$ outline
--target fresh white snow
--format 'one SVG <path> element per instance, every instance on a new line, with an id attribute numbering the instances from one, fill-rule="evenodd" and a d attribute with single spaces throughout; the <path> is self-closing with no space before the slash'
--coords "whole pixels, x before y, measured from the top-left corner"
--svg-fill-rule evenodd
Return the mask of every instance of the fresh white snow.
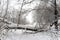
<path id="1" fill-rule="evenodd" d="M 27 30 L 15 30 L 17 31 L 13 30 L 12 31 L 11 33 L 11 29 L 5 36 L 5 39 L 3 38 L 2 40 L 60 40 L 60 32 L 52 31 L 43 32 L 33 33 L 32 31 L 24 32 Z"/>

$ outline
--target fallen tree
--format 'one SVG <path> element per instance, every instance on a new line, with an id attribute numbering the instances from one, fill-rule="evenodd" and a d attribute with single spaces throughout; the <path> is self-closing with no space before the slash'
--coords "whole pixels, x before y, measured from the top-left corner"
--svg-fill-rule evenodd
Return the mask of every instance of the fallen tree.
<path id="1" fill-rule="evenodd" d="M 27 30 L 34 31 L 41 32 L 45 30 L 42 30 L 30 28 L 18 27 L 5 27 L 5 29 L 20 29 Z"/>
<path id="2" fill-rule="evenodd" d="M 8 30 L 13 29 L 20 29 L 27 30 L 40 32 L 45 31 L 44 29 L 40 29 L 36 28 L 35 29 L 36 25 L 19 25 L 9 21 L 8 20 L 1 17 L 0 18 L 1 22 L 5 23 L 7 25 L 4 25 L 3 29 L 10 29 Z M 18 25 L 18 26 L 17 27 L 17 25 Z"/>

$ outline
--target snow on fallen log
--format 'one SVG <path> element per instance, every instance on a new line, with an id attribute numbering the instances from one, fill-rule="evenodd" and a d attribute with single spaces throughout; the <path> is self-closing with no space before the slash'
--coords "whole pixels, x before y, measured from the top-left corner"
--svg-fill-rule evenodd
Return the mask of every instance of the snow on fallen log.
<path id="1" fill-rule="evenodd" d="M 34 27 L 36 26 L 34 25 L 20 25 L 16 26 L 18 25 L 13 23 L 12 24 L 7 26 L 7 27 L 4 28 L 6 29 L 10 29 L 8 30 L 13 29 L 21 29 L 19 30 L 23 29 L 24 30 L 35 31 L 39 32 L 43 31 L 45 31 Z"/>
<path id="2" fill-rule="evenodd" d="M 20 25 L 16 26 L 18 25 L 14 23 L 9 21 L 8 20 L 1 17 L 0 18 L 1 22 L 3 22 L 10 25 L 6 25 L 8 26 L 3 28 L 5 29 L 20 29 L 33 31 L 39 31 L 40 32 L 45 30 L 42 30 L 35 28 L 35 25 Z"/>
<path id="3" fill-rule="evenodd" d="M 45 30 L 41 30 L 30 28 L 18 27 L 5 27 L 5 29 L 20 29 L 27 30 L 34 31 L 41 32 Z"/>

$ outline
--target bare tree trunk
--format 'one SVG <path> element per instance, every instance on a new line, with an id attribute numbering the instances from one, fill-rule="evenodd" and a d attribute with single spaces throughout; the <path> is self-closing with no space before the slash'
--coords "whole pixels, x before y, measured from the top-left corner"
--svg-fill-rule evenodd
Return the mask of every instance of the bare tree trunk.
<path id="1" fill-rule="evenodd" d="M 1 8 L 1 14 L 3 14 L 3 10 L 4 2 L 3 0 L 2 10 Z M 0 14 L 0 16 L 1 16 L 1 15 Z"/>
<path id="2" fill-rule="evenodd" d="M 7 5 L 5 15 L 3 17 L 5 18 L 7 14 L 8 10 L 9 0 L 7 0 Z"/>
<path id="3" fill-rule="evenodd" d="M 57 7 L 56 0 L 55 0 L 55 4 L 54 2 L 55 8 L 55 14 L 54 12 L 55 16 L 55 21 L 56 19 L 55 23 L 54 21 L 55 29 L 58 30 L 58 19 L 57 14 L 58 16 Z"/>
<path id="4" fill-rule="evenodd" d="M 18 15 L 18 24 L 20 24 L 20 17 L 22 13 L 21 13 L 23 5 L 24 1 L 24 0 L 23 1 L 23 2 L 22 2 L 20 11 Z M 17 26 L 18 26 L 18 25 L 17 24 Z"/>

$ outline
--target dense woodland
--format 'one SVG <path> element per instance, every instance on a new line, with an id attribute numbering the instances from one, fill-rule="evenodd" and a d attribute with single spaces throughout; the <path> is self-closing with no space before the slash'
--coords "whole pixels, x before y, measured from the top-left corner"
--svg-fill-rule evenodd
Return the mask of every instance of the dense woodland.
<path id="1" fill-rule="evenodd" d="M 21 29 L 34 31 L 47 30 L 51 29 L 51 26 L 52 28 L 54 24 L 54 29 L 58 29 L 59 31 L 60 27 L 60 0 L 0 0 L 0 32 L 4 30 L 7 29 L 6 31 L 10 29 L 16 29 L 14 30 Z M 1 34 L 2 33 L 0 33 L 0 34 Z"/>
<path id="2" fill-rule="evenodd" d="M 56 22 L 55 17 L 55 13 L 54 15 L 55 11 L 54 12 L 55 8 L 55 3 L 54 5 L 55 1 L 53 0 L 28 0 L 30 1 L 26 0 L 15 0 L 17 1 L 13 0 L 14 1 L 10 0 L 0 0 L 0 18 L 1 16 L 0 23 L 0 29 L 3 25 L 4 27 L 10 23 L 10 25 L 14 26 L 12 25 L 15 24 L 18 26 L 19 25 L 33 25 L 37 27 L 35 28 L 40 28 L 41 27 L 42 28 L 47 28 L 48 26 L 51 27 L 49 25 L 53 23 L 55 20 Z M 59 14 L 59 1 L 57 0 L 56 3 L 57 8 L 56 6 L 57 9 Z M 33 7 L 33 5 L 34 5 L 34 6 Z M 6 24 L 6 25 L 5 26 L 5 24 Z M 45 26 L 46 26 L 47 27 L 45 27 Z"/>

